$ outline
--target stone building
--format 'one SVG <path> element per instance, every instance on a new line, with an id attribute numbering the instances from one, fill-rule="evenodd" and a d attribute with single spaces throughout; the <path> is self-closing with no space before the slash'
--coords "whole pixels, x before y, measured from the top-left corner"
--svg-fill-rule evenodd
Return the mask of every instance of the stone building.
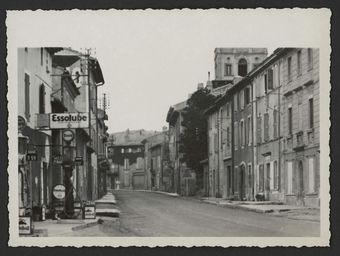
<path id="1" fill-rule="evenodd" d="M 123 188 L 128 189 L 147 189 L 147 179 L 144 166 L 144 154 L 145 150 L 142 141 L 146 138 L 158 132 L 153 131 L 139 130 L 131 130 L 127 129 L 126 131 L 111 134 L 109 141 L 112 141 L 107 145 L 108 149 L 108 154 L 111 164 L 111 171 L 113 174 L 111 184 L 115 189 L 119 189 Z"/>
<path id="2" fill-rule="evenodd" d="M 221 81 L 232 82 L 235 76 L 239 76 L 244 77 L 253 69 L 263 61 L 267 56 L 267 48 L 216 48 L 214 52 L 216 57 L 214 58 L 215 64 L 215 78 L 216 82 Z"/>
<path id="3" fill-rule="evenodd" d="M 282 126 L 283 146 L 283 163 L 285 187 L 285 198 L 287 203 L 311 206 L 319 206 L 320 172 L 320 128 L 319 117 L 320 113 L 319 108 L 320 103 L 319 98 L 320 93 L 319 78 L 319 50 L 311 48 L 293 48 L 288 50 L 282 61 L 282 106 L 283 122 Z"/>
<path id="4" fill-rule="evenodd" d="M 307 205 L 319 205 L 319 86 L 318 82 L 319 73 L 318 50 L 303 48 L 280 48 L 267 58 L 244 78 L 227 91 L 206 113 L 209 124 L 209 168 L 218 173 L 216 177 L 208 177 L 214 181 L 209 183 L 211 185 L 218 182 L 216 188 L 223 193 L 219 196 L 241 200 L 260 200 L 283 201 L 290 204 Z M 232 146 L 231 155 L 232 163 L 221 164 L 224 144 L 229 141 L 222 135 L 226 128 L 228 135 L 228 127 L 231 127 Z M 222 113 L 232 105 L 230 118 Z M 231 166 L 232 171 L 229 175 L 228 166 Z M 211 194 L 216 191 L 210 189 Z"/>
<path id="5" fill-rule="evenodd" d="M 187 104 L 186 101 L 183 101 L 170 107 L 168 111 L 166 120 L 169 124 L 169 168 L 173 169 L 173 191 L 181 195 L 186 195 L 184 196 L 193 195 L 196 193 L 196 176 L 195 171 L 187 167 L 186 163 L 182 161 L 182 154 L 179 149 L 180 145 L 180 137 L 183 132 L 184 127 L 181 124 L 183 120 L 182 112 L 185 108 Z"/>
<path id="6" fill-rule="evenodd" d="M 45 127 L 42 129 L 38 128 L 39 122 L 38 118 L 40 114 L 50 113 L 51 109 L 50 96 L 52 92 L 52 80 L 51 76 L 52 68 L 52 56 L 63 48 L 18 48 L 18 83 L 17 87 L 18 97 L 18 113 L 20 126 L 18 132 L 18 155 L 19 211 L 19 215 L 30 215 L 32 212 L 32 207 L 43 205 L 50 206 L 52 195 L 52 183 L 51 179 L 52 173 L 51 139 L 52 135 L 50 130 Z M 32 161 L 27 161 L 26 156 L 29 151 L 36 153 L 37 158 Z"/>
<path id="7" fill-rule="evenodd" d="M 169 157 L 168 131 L 165 126 L 162 132 L 159 132 L 153 135 L 148 137 L 141 142 L 144 144 L 145 152 L 145 158 L 144 156 L 145 163 L 145 167 L 144 165 L 146 176 L 146 188 L 149 190 L 171 191 L 173 179 L 172 175 L 172 171 L 169 167 L 168 169 Z"/>

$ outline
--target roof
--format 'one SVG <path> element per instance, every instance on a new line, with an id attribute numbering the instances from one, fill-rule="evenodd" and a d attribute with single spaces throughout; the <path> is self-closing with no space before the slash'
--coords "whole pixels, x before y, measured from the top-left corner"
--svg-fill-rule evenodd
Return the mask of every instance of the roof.
<path id="1" fill-rule="evenodd" d="M 170 123 L 175 121 L 176 120 L 179 113 L 180 112 L 187 106 L 187 101 L 183 101 L 181 102 L 176 104 L 170 107 L 168 111 L 166 121 Z"/>
<path id="2" fill-rule="evenodd" d="M 221 106 L 231 95 L 245 86 L 245 85 L 250 83 L 254 77 L 260 73 L 264 70 L 285 53 L 290 50 L 295 48 L 277 48 L 274 52 L 260 63 L 257 67 L 252 70 L 243 78 L 239 81 L 232 87 L 219 99 L 209 108 L 205 111 L 205 115 L 209 115 L 211 113 L 215 112 L 217 108 Z"/>
<path id="3" fill-rule="evenodd" d="M 64 67 L 68 67 L 70 66 L 83 57 L 87 56 L 86 55 L 78 51 L 74 50 L 70 48 L 63 48 L 63 49 L 53 56 L 53 62 L 54 62 L 58 65 Z M 99 86 L 104 84 L 104 79 L 101 68 L 97 59 L 93 57 L 89 56 L 89 60 L 91 63 L 91 71 L 93 72 L 95 83 Z"/>
<path id="4" fill-rule="evenodd" d="M 127 129 L 126 131 L 114 133 L 110 134 L 110 138 L 112 135 L 114 138 L 113 146 L 124 146 L 139 145 L 143 145 L 142 142 L 144 139 L 159 132 L 155 131 L 147 131 L 143 129 L 137 130 L 131 130 Z"/>

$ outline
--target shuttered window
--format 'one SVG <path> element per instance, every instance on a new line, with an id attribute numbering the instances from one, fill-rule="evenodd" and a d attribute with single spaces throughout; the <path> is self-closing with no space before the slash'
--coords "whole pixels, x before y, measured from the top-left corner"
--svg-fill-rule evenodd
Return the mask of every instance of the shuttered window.
<path id="1" fill-rule="evenodd" d="M 25 85 L 25 116 L 28 122 L 29 122 L 30 118 L 30 77 L 26 72 L 25 75 L 24 81 Z"/>
<path id="2" fill-rule="evenodd" d="M 235 149 L 239 148 L 238 147 L 238 124 L 236 121 L 234 124 L 234 139 Z"/>
<path id="3" fill-rule="evenodd" d="M 257 118 L 257 143 L 261 143 L 262 141 L 262 119 L 260 114 Z"/>
<path id="4" fill-rule="evenodd" d="M 278 137 L 278 111 L 279 110 L 275 109 L 273 111 L 273 137 L 276 138 Z"/>
<path id="5" fill-rule="evenodd" d="M 42 84 L 41 83 L 39 90 L 39 113 L 41 114 L 45 113 L 45 86 Z"/>
<path id="6" fill-rule="evenodd" d="M 268 90 L 272 90 L 273 88 L 273 69 L 269 69 L 268 72 L 268 84 L 267 82 L 268 86 Z"/>
<path id="7" fill-rule="evenodd" d="M 266 113 L 264 115 L 264 141 L 268 141 L 269 139 L 269 115 L 270 114 Z"/>
<path id="8" fill-rule="evenodd" d="M 259 191 L 262 192 L 264 191 L 264 171 L 263 164 L 260 164 L 259 167 Z"/>

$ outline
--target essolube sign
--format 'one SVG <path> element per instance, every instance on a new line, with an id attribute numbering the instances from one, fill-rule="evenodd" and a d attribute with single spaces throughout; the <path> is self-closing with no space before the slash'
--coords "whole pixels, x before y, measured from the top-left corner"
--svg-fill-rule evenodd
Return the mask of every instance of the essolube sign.
<path id="1" fill-rule="evenodd" d="M 50 128 L 53 129 L 78 128 L 88 128 L 89 124 L 88 113 L 51 113 L 50 116 Z"/>

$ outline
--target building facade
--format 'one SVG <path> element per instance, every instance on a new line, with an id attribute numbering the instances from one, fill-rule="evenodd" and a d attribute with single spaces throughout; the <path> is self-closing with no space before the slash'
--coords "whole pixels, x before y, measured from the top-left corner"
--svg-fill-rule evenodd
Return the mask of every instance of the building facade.
<path id="1" fill-rule="evenodd" d="M 146 181 L 146 188 L 149 190 L 158 190 L 170 192 L 173 184 L 173 176 L 172 169 L 169 168 L 169 152 L 168 135 L 168 131 L 165 126 L 162 131 L 145 139 L 141 142 L 144 144 L 145 152 L 145 158 L 144 156 L 145 164 L 145 173 L 147 178 Z"/>
<path id="2" fill-rule="evenodd" d="M 259 200 L 282 201 L 290 204 L 319 206 L 319 174 L 319 72 L 318 49 L 300 48 L 280 48 L 267 58 L 244 78 L 227 91 L 206 113 L 209 124 L 209 169 L 213 171 L 208 177 L 213 180 L 208 184 L 213 187 L 208 190 L 212 196 L 217 196 L 217 192 L 222 191 L 218 196 L 240 200 Z M 228 158 L 222 156 L 225 150 L 222 146 L 231 141 L 231 152 L 225 155 L 232 158 L 232 163 L 228 162 Z M 227 135 L 231 129 L 231 136 L 222 134 L 226 130 Z M 227 115 L 230 108 L 231 117 Z M 227 160 L 222 164 L 220 159 Z M 219 170 L 216 175 L 213 170 Z M 232 140 L 226 139 L 230 136 Z M 228 168 L 232 169 L 230 174 Z"/>
<path id="3" fill-rule="evenodd" d="M 187 167 L 186 163 L 182 159 L 182 155 L 180 152 L 180 144 L 181 138 L 180 138 L 184 128 L 181 124 L 183 120 L 182 112 L 186 106 L 186 101 L 183 101 L 169 108 L 166 120 L 169 124 L 169 168 L 173 170 L 173 191 L 181 195 L 189 196 L 190 195 L 194 195 L 196 192 L 196 176 L 195 171 Z"/>

